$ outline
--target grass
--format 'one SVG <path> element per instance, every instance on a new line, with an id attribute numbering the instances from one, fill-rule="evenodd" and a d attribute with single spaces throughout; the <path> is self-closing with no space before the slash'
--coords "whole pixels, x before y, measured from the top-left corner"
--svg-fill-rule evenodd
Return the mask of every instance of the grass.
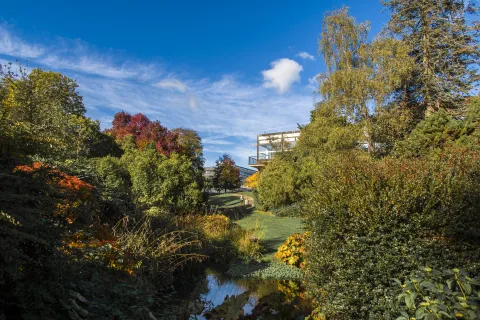
<path id="1" fill-rule="evenodd" d="M 299 218 L 289 217 L 278 217 L 271 214 L 271 213 L 255 210 L 235 222 L 249 231 L 258 227 L 257 233 L 262 235 L 261 239 L 262 243 L 266 250 L 265 258 L 269 260 L 274 260 L 273 255 L 281 244 L 292 234 L 304 232 L 302 222 Z M 209 204 L 223 208 L 234 208 L 241 205 L 240 197 L 240 193 L 227 193 L 223 194 L 217 194 L 209 196 Z M 242 194 L 248 197 L 253 197 L 252 192 L 242 192 Z"/>
<path id="2" fill-rule="evenodd" d="M 260 225 L 260 233 L 264 235 L 261 240 L 266 250 L 266 258 L 273 261 L 273 256 L 279 246 L 292 234 L 300 232 L 304 232 L 302 222 L 299 218 L 287 217 L 277 217 L 269 213 L 256 210 L 251 214 L 237 221 L 239 225 L 247 229 L 252 229 Z"/>
<path id="3" fill-rule="evenodd" d="M 209 200 L 209 204 L 214 206 L 223 207 L 231 207 L 238 206 L 241 204 L 240 197 L 238 194 L 226 193 L 222 193 L 224 194 L 220 194 L 210 195 Z"/>

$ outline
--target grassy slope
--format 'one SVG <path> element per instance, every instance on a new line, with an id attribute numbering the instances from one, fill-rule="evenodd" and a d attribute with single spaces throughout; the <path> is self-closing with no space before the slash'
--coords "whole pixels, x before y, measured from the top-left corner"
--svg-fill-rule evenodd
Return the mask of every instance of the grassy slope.
<path id="1" fill-rule="evenodd" d="M 231 207 L 240 205 L 241 203 L 239 194 L 226 193 L 224 194 L 219 194 L 211 195 L 209 198 L 209 204 L 220 207 Z"/>
<path id="2" fill-rule="evenodd" d="M 266 254 L 266 258 L 273 259 L 273 256 L 279 246 L 285 241 L 288 236 L 298 232 L 303 232 L 303 224 L 299 218 L 287 217 L 277 217 L 268 213 L 255 210 L 252 214 L 236 222 L 246 229 L 254 229 L 257 225 L 260 229 L 261 239 L 267 251 Z"/>
<path id="3" fill-rule="evenodd" d="M 258 226 L 260 228 L 259 233 L 260 233 L 262 242 L 267 250 L 266 255 L 266 259 L 273 259 L 273 256 L 279 246 L 291 235 L 298 232 L 303 232 L 303 226 L 302 222 L 299 218 L 287 217 L 278 217 L 266 212 L 254 210 L 253 213 L 237 221 L 238 224 L 247 229 L 254 229 Z M 239 194 L 225 193 L 227 194 L 221 194 L 211 195 L 209 199 L 209 203 L 220 207 L 230 208 L 240 205 Z M 242 192 L 245 196 L 250 196 L 249 192 Z"/>

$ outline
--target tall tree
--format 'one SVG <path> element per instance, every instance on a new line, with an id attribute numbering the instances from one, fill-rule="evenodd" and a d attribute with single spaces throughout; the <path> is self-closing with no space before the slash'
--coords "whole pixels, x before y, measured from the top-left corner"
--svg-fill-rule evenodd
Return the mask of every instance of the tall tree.
<path id="1" fill-rule="evenodd" d="M 0 147 L 3 155 L 19 154 L 23 155 L 36 154 L 48 157 L 68 157 L 72 150 L 71 142 L 78 133 L 75 127 L 70 126 L 69 120 L 73 117 L 83 118 L 85 111 L 82 101 L 82 97 L 76 92 L 77 85 L 75 81 L 58 73 L 36 69 L 28 73 L 24 69 L 20 69 L 18 73 L 9 71 L 8 67 L 0 71 Z"/>
<path id="2" fill-rule="evenodd" d="M 332 109 L 335 115 L 345 117 L 349 123 L 361 123 L 363 128 L 363 136 L 357 138 L 366 142 L 369 153 L 374 154 L 375 150 L 376 127 L 373 122 L 373 115 L 379 112 L 390 103 L 393 93 L 400 88 L 407 79 L 410 73 L 412 62 L 404 45 L 401 41 L 389 38 L 378 38 L 371 43 L 367 42 L 369 23 L 357 23 L 355 19 L 348 15 L 348 8 L 343 8 L 326 15 L 323 21 L 322 31 L 319 43 L 319 51 L 323 54 L 328 71 L 319 77 L 320 83 L 319 91 L 323 98 L 322 108 Z"/>
<path id="3" fill-rule="evenodd" d="M 423 108 L 429 113 L 437 111 L 441 108 L 448 109 L 463 109 L 465 98 L 469 94 L 475 82 L 479 80 L 477 73 L 478 62 L 480 57 L 478 41 L 480 26 L 478 22 L 472 22 L 467 19 L 477 14 L 478 10 L 473 1 L 455 0 L 421 0 L 417 1 L 403 0 L 382 0 L 382 3 L 390 9 L 391 17 L 388 26 L 389 31 L 398 36 L 408 44 L 410 52 L 416 63 L 415 80 L 412 84 L 417 90 L 418 96 L 414 98 L 422 102 Z"/>
<path id="4" fill-rule="evenodd" d="M 241 184 L 240 179 L 240 174 L 239 170 L 236 166 L 234 161 L 229 154 L 224 154 L 217 160 L 214 172 L 214 176 L 213 181 L 215 188 L 219 189 L 223 189 L 225 191 L 234 189 L 239 188 Z"/>
<path id="5" fill-rule="evenodd" d="M 180 153 L 185 155 L 191 159 L 194 166 L 196 170 L 203 171 L 204 160 L 203 155 L 203 146 L 200 137 L 196 131 L 189 129 L 182 128 L 172 129 L 172 132 L 177 135 L 177 142 L 181 150 Z"/>

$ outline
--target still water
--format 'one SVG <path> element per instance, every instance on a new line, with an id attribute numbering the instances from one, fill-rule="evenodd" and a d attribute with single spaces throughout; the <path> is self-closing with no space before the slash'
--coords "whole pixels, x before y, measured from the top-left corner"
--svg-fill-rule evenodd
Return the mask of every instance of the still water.
<path id="1" fill-rule="evenodd" d="M 283 280 L 265 280 L 249 278 L 233 278 L 225 274 L 222 270 L 207 267 L 202 275 L 179 292 L 180 298 L 177 315 L 178 319 L 204 319 L 208 320 L 233 319 L 302 319 L 310 313 L 310 305 L 306 300 L 301 286 L 297 281 Z"/>

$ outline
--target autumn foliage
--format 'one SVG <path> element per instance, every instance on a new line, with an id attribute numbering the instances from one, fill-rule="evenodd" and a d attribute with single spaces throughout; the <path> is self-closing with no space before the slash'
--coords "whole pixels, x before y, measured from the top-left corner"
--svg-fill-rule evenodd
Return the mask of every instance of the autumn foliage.
<path id="1" fill-rule="evenodd" d="M 33 176 L 35 178 L 40 179 L 46 184 L 54 189 L 59 195 L 54 212 L 54 216 L 63 218 L 67 223 L 71 224 L 75 221 L 77 217 L 75 213 L 76 209 L 90 200 L 92 200 L 93 194 L 95 187 L 75 176 L 72 176 L 41 162 L 35 162 L 30 165 L 21 165 L 14 168 L 14 173 L 22 173 Z"/>
<path id="2" fill-rule="evenodd" d="M 276 258 L 290 265 L 302 268 L 304 268 L 306 264 L 305 257 L 305 243 L 309 236 L 309 232 L 307 232 L 302 234 L 296 233 L 287 238 L 287 240 L 279 247 L 277 252 L 275 255 Z"/>
<path id="3" fill-rule="evenodd" d="M 153 144 L 159 153 L 169 156 L 172 153 L 181 151 L 178 141 L 178 132 L 168 130 L 167 128 L 162 126 L 159 121 L 151 121 L 144 115 L 140 113 L 133 115 L 133 116 L 123 111 L 116 114 L 112 123 L 112 128 L 107 130 L 116 140 L 121 140 L 128 136 L 132 136 L 133 137 L 137 147 L 142 150 L 148 145 Z"/>
<path id="4" fill-rule="evenodd" d="M 260 174 L 260 172 L 257 172 L 255 173 L 247 178 L 246 177 L 245 184 L 246 186 L 252 189 L 255 189 L 258 185 L 259 178 Z"/>

